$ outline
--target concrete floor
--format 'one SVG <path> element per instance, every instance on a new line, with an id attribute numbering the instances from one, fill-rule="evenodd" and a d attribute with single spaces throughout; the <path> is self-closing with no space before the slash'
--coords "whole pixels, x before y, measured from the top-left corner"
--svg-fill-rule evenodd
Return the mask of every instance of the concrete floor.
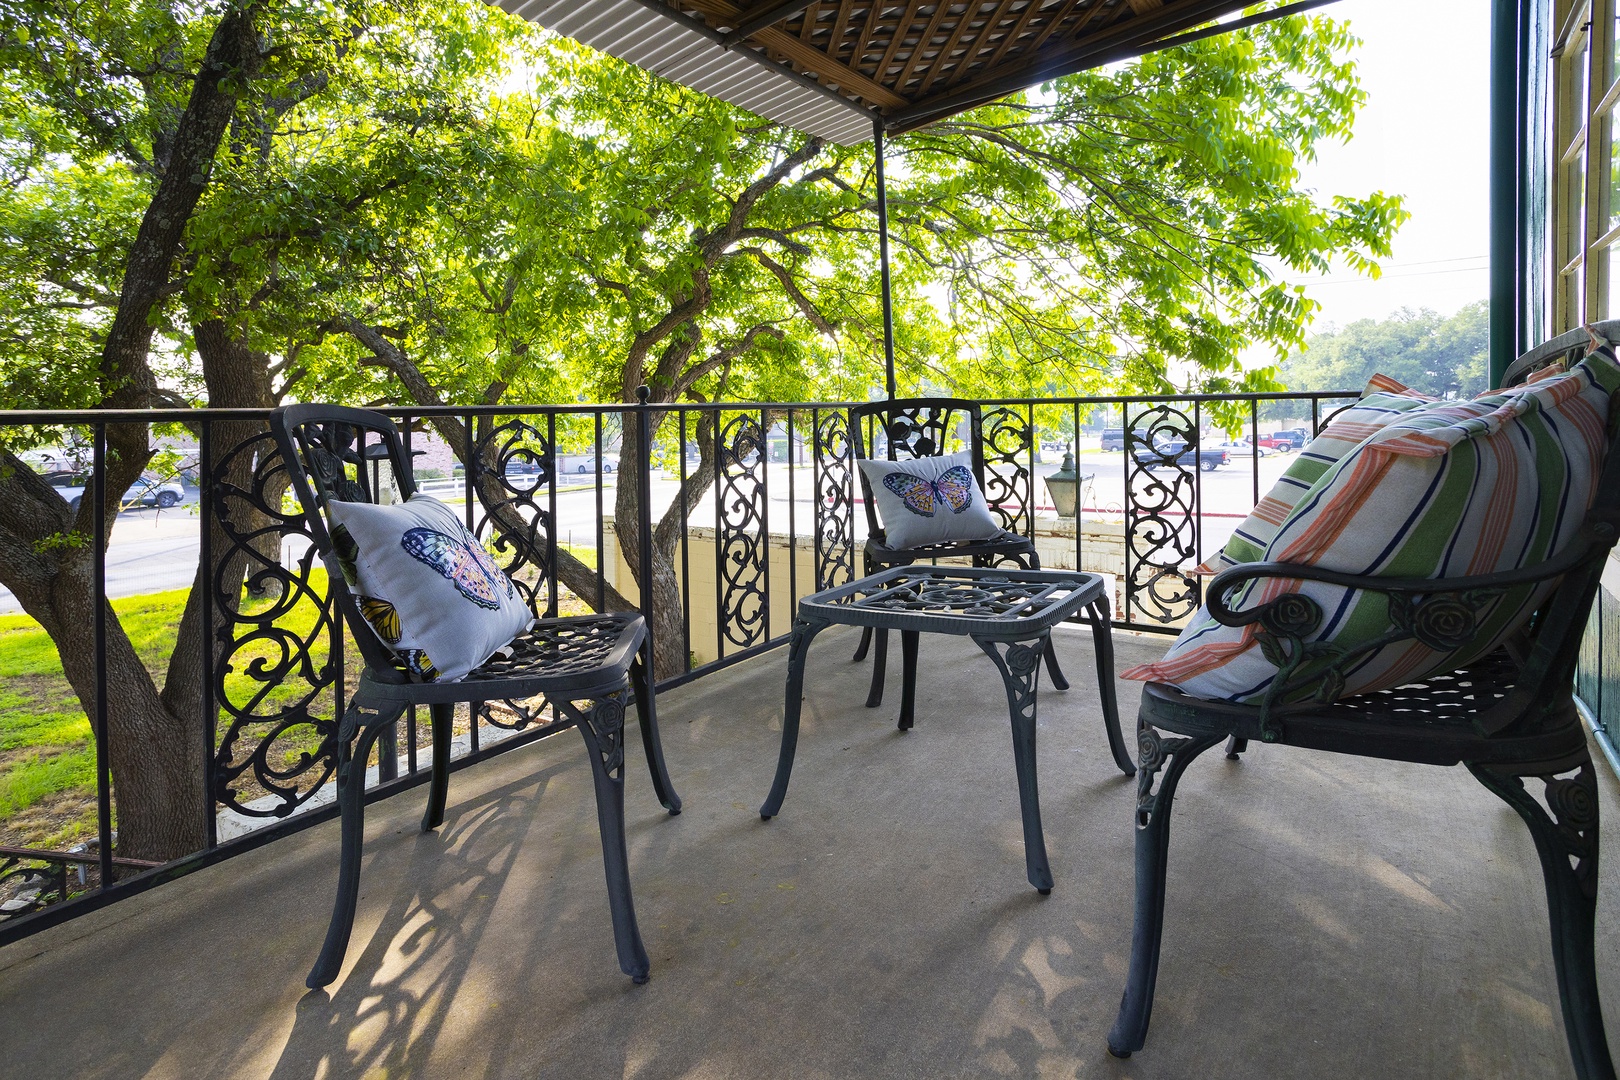
<path id="1" fill-rule="evenodd" d="M 420 790 L 372 808 L 359 918 L 343 976 L 326 993 L 302 989 L 327 919 L 336 866 L 337 823 L 329 823 L 0 950 L 0 1077 L 146 1078 L 759 1077 L 1563 1077 L 1572 1075 L 1558 1011 L 1539 870 L 1524 826 L 1466 773 L 1258 746 L 1239 764 L 1210 753 L 1193 765 L 1176 798 L 1166 939 L 1149 1045 L 1127 1062 L 1107 1057 L 1103 1041 L 1119 1001 L 1131 933 L 1133 785 L 1111 766 L 1090 681 L 1089 634 L 1065 634 L 1060 649 L 1076 689 L 1041 695 L 1041 785 L 1056 890 L 1043 898 L 1025 883 L 1017 798 L 1001 687 L 988 660 L 964 639 L 925 639 L 917 729 L 896 733 L 897 680 L 882 710 L 862 709 L 864 667 L 849 663 L 850 635 L 835 630 L 819 638 L 811 658 L 798 766 L 781 817 L 764 824 L 756 813 L 774 770 L 785 658 L 779 651 L 660 697 L 667 756 L 687 811 L 671 819 L 655 804 L 633 738 L 627 816 L 636 905 L 654 968 L 650 984 L 635 987 L 615 966 L 587 767 L 572 733 L 457 774 L 443 832 L 419 835 Z M 1620 1042 L 1620 879 L 1612 857 L 1603 885 L 1599 959 L 1611 1030 Z M 1162 651 L 1164 640 L 1119 635 L 1120 668 Z M 1620 851 L 1614 779 L 1601 767 L 1608 851 Z M 1135 715 L 1136 686 L 1119 683 L 1127 722 Z"/>

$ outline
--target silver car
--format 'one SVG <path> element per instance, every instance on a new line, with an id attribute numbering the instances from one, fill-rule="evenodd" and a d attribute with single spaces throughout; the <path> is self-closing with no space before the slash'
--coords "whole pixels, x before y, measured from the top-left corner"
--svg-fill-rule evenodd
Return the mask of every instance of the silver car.
<path id="1" fill-rule="evenodd" d="M 184 499 L 184 488 L 178 480 L 166 480 L 150 474 L 143 474 L 128 488 L 120 502 L 121 510 L 151 505 L 166 509 L 178 504 Z M 80 507 L 87 484 L 87 478 L 80 476 L 65 476 L 50 479 L 52 484 L 75 512 Z"/>

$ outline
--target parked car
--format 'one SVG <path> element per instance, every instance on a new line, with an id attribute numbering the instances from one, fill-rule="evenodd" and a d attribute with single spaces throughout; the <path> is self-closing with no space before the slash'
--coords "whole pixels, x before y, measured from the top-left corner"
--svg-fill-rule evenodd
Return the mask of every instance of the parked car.
<path id="1" fill-rule="evenodd" d="M 170 508 L 181 502 L 184 497 L 184 488 L 178 480 L 166 480 L 151 474 L 142 474 L 126 491 L 120 502 L 123 509 L 152 505 L 162 508 Z M 73 510 L 78 511 L 89 479 L 81 474 L 59 474 L 46 478 L 69 503 Z"/>
<path id="2" fill-rule="evenodd" d="M 1211 448 L 1223 449 L 1232 457 L 1250 457 L 1257 455 L 1261 457 L 1269 456 L 1273 451 L 1264 445 L 1256 446 L 1244 437 L 1240 439 L 1229 439 L 1209 444 Z"/>
<path id="3" fill-rule="evenodd" d="M 1133 453 L 1139 467 L 1149 470 L 1171 464 L 1189 468 L 1195 466 L 1205 472 L 1213 472 L 1216 468 L 1230 463 L 1230 456 L 1226 450 L 1214 447 L 1195 449 L 1182 440 L 1166 440 L 1151 448 L 1138 446 Z"/>
<path id="4" fill-rule="evenodd" d="M 1304 430 L 1295 428 L 1283 430 L 1260 436 L 1257 440 L 1257 445 L 1264 448 L 1285 452 L 1298 451 L 1310 440 Z"/>
<path id="5" fill-rule="evenodd" d="M 1100 450 L 1104 451 L 1125 450 L 1125 433 L 1123 428 L 1106 428 L 1102 433 Z M 1135 441 L 1139 444 L 1145 444 L 1149 441 L 1147 432 L 1138 428 L 1135 432 Z"/>
<path id="6" fill-rule="evenodd" d="M 618 453 L 606 453 L 599 457 L 592 452 L 566 453 L 558 456 L 558 474 L 586 474 L 594 472 L 611 473 L 619 468 L 620 459 Z"/>

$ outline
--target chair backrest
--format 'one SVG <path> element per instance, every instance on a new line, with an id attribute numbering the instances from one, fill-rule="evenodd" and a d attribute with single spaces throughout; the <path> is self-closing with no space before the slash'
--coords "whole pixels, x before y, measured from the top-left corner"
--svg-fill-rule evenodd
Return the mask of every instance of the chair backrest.
<path id="1" fill-rule="evenodd" d="M 851 407 L 850 426 L 855 459 L 913 460 L 971 450 L 973 474 L 982 492 L 985 488 L 981 411 L 977 401 L 942 397 L 887 400 Z M 865 472 L 857 468 L 870 535 L 881 541 L 884 535 Z"/>
<path id="2" fill-rule="evenodd" d="M 1534 617 L 1527 640 L 1528 650 L 1520 666 L 1522 674 L 1509 698 L 1492 710 L 1494 717 L 1483 722 L 1489 730 L 1560 720 L 1559 711 L 1567 709 L 1589 617 L 1610 552 L 1620 534 L 1620 392 L 1610 398 L 1607 449 L 1593 501 L 1576 536 L 1553 559 L 1558 562 L 1572 563 Z M 1583 333 L 1581 342 L 1570 346 L 1561 338 L 1526 353 L 1508 369 L 1505 386 L 1521 382 L 1537 369 L 1562 360 L 1570 367 L 1580 360 L 1591 345 Z"/>
<path id="3" fill-rule="evenodd" d="M 389 479 L 402 500 L 409 499 L 416 491 L 411 467 L 396 425 L 381 413 L 333 405 L 304 404 L 284 407 L 273 412 L 270 424 L 294 491 L 299 500 L 316 547 L 328 572 L 328 586 L 367 664 L 376 674 L 386 678 L 394 672 L 405 682 L 403 664 L 369 627 L 345 578 L 335 552 L 328 509 L 331 502 L 378 503 Z"/>

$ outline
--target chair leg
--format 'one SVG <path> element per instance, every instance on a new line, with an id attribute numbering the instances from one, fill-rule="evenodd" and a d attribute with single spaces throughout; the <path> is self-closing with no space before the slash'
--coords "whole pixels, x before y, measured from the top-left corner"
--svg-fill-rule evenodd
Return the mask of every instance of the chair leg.
<path id="1" fill-rule="evenodd" d="M 876 648 L 874 653 L 872 675 L 868 698 L 865 704 L 867 708 L 876 708 L 881 706 L 886 676 L 886 667 L 888 636 L 888 629 L 876 629 L 875 634 Z"/>
<path id="2" fill-rule="evenodd" d="M 1119 1012 L 1107 1039 L 1109 1054 L 1125 1058 L 1143 1046 L 1150 1018 L 1160 953 L 1165 893 L 1169 818 L 1175 789 L 1182 773 L 1190 762 L 1220 739 L 1216 736 L 1163 738 L 1153 727 L 1142 725 L 1138 733 L 1139 747 L 1135 869 L 1136 885 L 1132 954 Z M 1157 795 L 1152 792 L 1154 776 L 1162 767 L 1164 772 Z"/>
<path id="3" fill-rule="evenodd" d="M 860 662 L 866 659 L 874 636 L 873 629 L 869 627 L 864 627 L 862 632 L 859 644 L 853 658 L 853 662 Z M 863 553 L 862 562 L 862 576 L 868 576 L 875 571 L 869 559 Z"/>
<path id="4" fill-rule="evenodd" d="M 450 758 L 455 705 L 450 703 L 430 705 L 432 748 L 432 759 L 428 801 L 422 824 L 422 832 L 432 831 L 443 822 L 448 786 L 448 767 Z M 476 717 L 477 705 L 472 705 L 471 712 Z"/>
<path id="5" fill-rule="evenodd" d="M 618 960 L 622 971 L 639 984 L 649 980 L 650 963 L 637 926 L 631 891 L 623 811 L 623 751 L 624 691 L 594 701 L 583 714 L 571 705 L 567 706 L 586 744 L 595 791 L 608 894 Z"/>
<path id="6" fill-rule="evenodd" d="M 1584 751 L 1573 776 L 1544 775 L 1544 796 L 1551 813 L 1525 790 L 1522 777 L 1468 762 L 1469 771 L 1487 788 L 1513 807 L 1529 828 L 1540 858 L 1548 900 L 1552 946 L 1565 1029 L 1575 1073 L 1582 1080 L 1615 1080 L 1616 1074 L 1606 1041 L 1596 979 L 1594 934 L 1599 860 L 1599 797 L 1591 758 Z"/>
<path id="7" fill-rule="evenodd" d="M 1230 760 L 1238 760 L 1240 755 L 1248 748 L 1248 739 L 1231 736 L 1227 741 L 1225 752 L 1226 758 Z"/>
<path id="8" fill-rule="evenodd" d="M 1111 632 L 1111 602 L 1105 598 L 1093 603 L 1090 608 L 1099 693 L 1110 750 L 1118 768 L 1127 777 L 1136 775 L 1136 768 L 1123 737 L 1120 725 L 1115 680 L 1115 666 Z"/>
<path id="9" fill-rule="evenodd" d="M 339 876 L 333 912 L 319 957 L 306 978 L 306 987 L 317 990 L 331 983 L 340 971 L 350 937 L 357 904 L 363 840 L 364 784 L 368 758 L 383 728 L 393 724 L 403 710 L 403 706 L 377 711 L 351 703 L 339 729 L 337 776 L 337 800 L 340 808 L 341 844 Z"/>
<path id="10" fill-rule="evenodd" d="M 852 658 L 853 662 L 858 662 L 866 660 L 873 637 L 873 629 L 869 627 L 864 627 L 857 649 Z"/>
<path id="11" fill-rule="evenodd" d="M 651 662 L 650 642 L 645 644 L 630 669 L 643 745 L 655 793 L 660 802 L 671 815 L 679 815 L 682 809 L 682 802 L 670 779 L 664 757 L 656 717 L 656 692 L 648 676 Z"/>

